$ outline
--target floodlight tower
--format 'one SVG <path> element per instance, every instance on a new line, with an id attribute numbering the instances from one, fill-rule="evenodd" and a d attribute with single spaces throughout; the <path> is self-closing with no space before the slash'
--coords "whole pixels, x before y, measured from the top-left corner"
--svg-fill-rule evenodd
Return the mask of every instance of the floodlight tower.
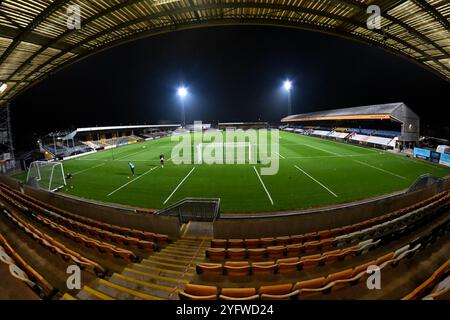
<path id="1" fill-rule="evenodd" d="M 188 91 L 186 87 L 183 86 L 178 89 L 178 96 L 180 97 L 182 109 L 182 126 L 185 127 L 186 123 L 185 106 L 185 99 L 188 94 Z"/>
<path id="2" fill-rule="evenodd" d="M 290 80 L 286 80 L 283 85 L 283 86 L 287 93 L 288 103 L 288 114 L 286 115 L 290 116 L 292 113 L 291 97 L 292 83 Z"/>

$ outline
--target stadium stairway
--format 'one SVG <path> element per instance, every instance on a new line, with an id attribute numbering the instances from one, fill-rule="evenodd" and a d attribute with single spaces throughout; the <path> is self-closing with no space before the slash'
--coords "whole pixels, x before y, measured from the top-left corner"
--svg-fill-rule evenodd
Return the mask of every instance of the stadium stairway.
<path id="1" fill-rule="evenodd" d="M 178 300 L 178 291 L 183 289 L 185 284 L 189 283 L 194 277 L 196 264 L 201 263 L 205 261 L 205 250 L 210 247 L 211 237 L 207 236 L 194 236 L 186 235 L 179 240 L 173 242 L 160 251 L 156 252 L 144 259 L 139 263 L 132 263 L 126 266 L 121 273 L 113 273 L 109 279 L 97 279 L 88 286 L 85 286 L 78 294 L 76 298 L 84 300 L 109 300 L 113 299 L 130 300 Z"/>

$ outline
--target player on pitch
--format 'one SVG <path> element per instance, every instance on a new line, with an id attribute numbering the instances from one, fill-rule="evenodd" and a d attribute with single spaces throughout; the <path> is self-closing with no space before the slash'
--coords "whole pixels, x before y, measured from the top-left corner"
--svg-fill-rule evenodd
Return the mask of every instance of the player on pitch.
<path id="1" fill-rule="evenodd" d="M 160 154 L 160 163 L 162 168 L 164 167 L 164 163 L 165 159 L 164 161 L 164 155 L 162 154 Z"/>

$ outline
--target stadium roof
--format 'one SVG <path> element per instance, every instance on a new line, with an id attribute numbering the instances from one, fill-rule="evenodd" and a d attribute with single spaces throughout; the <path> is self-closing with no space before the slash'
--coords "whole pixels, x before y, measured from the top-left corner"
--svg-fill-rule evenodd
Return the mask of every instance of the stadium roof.
<path id="1" fill-rule="evenodd" d="M 316 31 L 351 39 L 384 49 L 418 63 L 450 82 L 450 2 L 446 0 L 359 0 L 305 0 L 301 1 L 279 0 L 242 1 L 238 0 L 221 1 L 211 0 L 98 0 L 94 1 L 80 0 L 0 0 L 0 86 L 6 82 L 7 88 L 0 93 L 0 105 L 9 101 L 35 84 L 61 69 L 100 51 L 137 39 L 167 32 L 197 27 L 244 24 L 282 26 Z M 382 29 L 368 30 L 367 25 L 367 7 L 372 4 L 380 5 L 382 12 Z M 79 5 L 81 10 L 81 29 L 69 30 L 68 25 L 68 5 Z"/>
<path id="2" fill-rule="evenodd" d="M 404 109 L 406 109 L 409 117 L 419 118 L 416 114 L 403 103 L 396 103 L 376 105 L 337 109 L 294 115 L 287 117 L 281 120 L 283 122 L 298 122 L 313 121 L 336 120 L 391 120 L 400 122 L 404 122 L 401 115 L 404 113 Z"/>

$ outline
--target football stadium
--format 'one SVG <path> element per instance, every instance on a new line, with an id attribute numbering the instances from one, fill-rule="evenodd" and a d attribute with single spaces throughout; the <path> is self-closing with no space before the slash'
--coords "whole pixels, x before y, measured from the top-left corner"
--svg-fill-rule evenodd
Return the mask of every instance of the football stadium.
<path id="1" fill-rule="evenodd" d="M 192 301 L 255 301 L 272 312 L 276 300 L 288 300 L 294 305 L 309 300 L 450 300 L 450 128 L 445 112 L 450 96 L 450 3 L 446 1 L 413 0 L 365 1 L 180 1 L 176 0 L 94 1 L 5 0 L 0 2 L 0 300 L 182 300 L 184 315 Z M 247 45 L 261 30 L 242 40 L 228 26 L 264 26 L 264 32 L 306 33 L 308 38 L 326 34 L 325 41 L 357 42 L 363 49 L 348 48 L 381 55 L 387 65 L 372 66 L 373 90 L 366 89 L 355 56 L 335 67 L 310 68 L 317 79 L 279 76 L 276 93 L 261 93 L 255 83 L 289 59 L 252 66 L 234 64 L 235 55 L 248 59 Z M 134 45 L 162 44 L 160 60 L 147 51 L 140 56 L 162 73 L 187 61 L 198 84 L 189 86 L 189 80 L 177 80 L 174 88 L 162 74 L 153 75 L 148 85 L 141 81 L 147 65 L 133 55 Z M 192 49 L 192 61 L 179 60 L 177 50 L 189 50 L 195 38 L 200 43 L 216 37 L 225 27 L 227 34 L 217 42 L 229 41 L 244 51 L 214 56 L 211 60 L 198 62 L 209 44 Z M 136 107 L 130 100 L 138 86 L 144 87 L 147 110 L 132 119 Z M 217 91 L 203 89 L 214 82 L 209 76 L 224 80 Z M 229 72 L 239 88 L 249 86 L 247 93 L 225 83 Z M 263 52 L 256 48 L 252 59 L 266 59 Z M 206 68 L 217 60 L 221 71 Z M 302 60 L 305 74 L 312 62 Z M 338 72 L 331 68 L 347 68 L 348 72 Z M 69 91 L 80 86 L 83 92 Z"/>

